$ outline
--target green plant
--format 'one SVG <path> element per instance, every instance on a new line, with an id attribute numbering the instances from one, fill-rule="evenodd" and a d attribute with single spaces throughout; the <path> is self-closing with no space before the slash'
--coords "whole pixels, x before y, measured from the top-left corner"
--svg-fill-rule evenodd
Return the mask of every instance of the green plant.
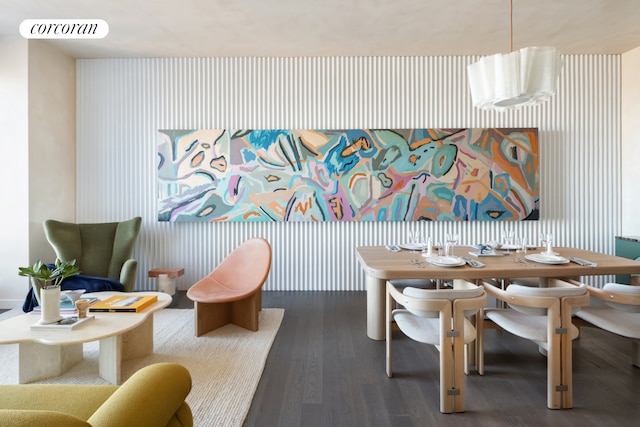
<path id="1" fill-rule="evenodd" d="M 52 268 L 38 260 L 33 266 L 25 267 L 19 267 L 19 275 L 34 278 L 40 288 L 45 289 L 59 287 L 62 281 L 66 278 L 80 273 L 79 267 L 76 264 L 76 259 L 69 261 L 63 261 L 57 260 Z"/>

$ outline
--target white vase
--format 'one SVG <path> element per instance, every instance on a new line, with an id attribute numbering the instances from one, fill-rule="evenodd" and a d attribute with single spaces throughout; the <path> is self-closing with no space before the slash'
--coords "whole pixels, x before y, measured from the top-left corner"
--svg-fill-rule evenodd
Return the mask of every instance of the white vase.
<path id="1" fill-rule="evenodd" d="M 40 289 L 40 295 L 41 315 L 40 324 L 49 324 L 57 322 L 62 319 L 60 312 L 60 296 L 61 292 L 60 287 L 51 287 L 49 288 L 44 288 Z"/>

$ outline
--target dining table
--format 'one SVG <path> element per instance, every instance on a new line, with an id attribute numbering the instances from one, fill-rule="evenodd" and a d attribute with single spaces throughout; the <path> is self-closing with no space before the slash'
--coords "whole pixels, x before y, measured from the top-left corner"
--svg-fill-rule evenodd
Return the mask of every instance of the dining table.
<path id="1" fill-rule="evenodd" d="M 635 260 L 582 249 L 566 247 L 554 247 L 553 251 L 562 258 L 588 261 L 589 265 L 582 265 L 576 262 L 547 263 L 532 261 L 536 254 L 541 254 L 541 249 L 530 249 L 526 254 L 513 250 L 491 256 L 474 256 L 469 253 L 478 251 L 476 247 L 455 246 L 456 255 L 479 261 L 484 265 L 480 267 L 473 267 L 468 264 L 445 266 L 435 265 L 427 261 L 420 250 L 409 250 L 391 251 L 385 246 L 362 246 L 356 248 L 356 254 L 365 274 L 367 298 L 367 336 L 374 340 L 385 340 L 385 316 L 386 284 L 387 280 L 414 279 L 431 279 L 437 281 L 460 279 L 471 281 L 486 279 L 510 280 L 520 278 L 570 278 L 578 281 L 583 276 L 631 274 L 640 274 L 640 262 Z"/>

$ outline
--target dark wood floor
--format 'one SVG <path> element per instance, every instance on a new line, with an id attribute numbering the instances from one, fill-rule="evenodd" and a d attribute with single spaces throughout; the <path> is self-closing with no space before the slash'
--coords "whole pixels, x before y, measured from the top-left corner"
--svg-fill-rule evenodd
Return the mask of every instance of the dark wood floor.
<path id="1" fill-rule="evenodd" d="M 499 330 L 487 330 L 485 376 L 474 374 L 467 377 L 466 413 L 440 414 L 438 395 L 438 353 L 434 347 L 414 342 L 397 334 L 394 339 L 394 378 L 387 378 L 384 368 L 384 342 L 370 340 L 366 335 L 366 294 L 362 292 L 264 292 L 263 303 L 264 307 L 281 307 L 287 310 L 268 359 L 244 426 L 284 426 L 475 426 L 636 426 L 640 421 L 640 370 L 630 363 L 630 341 L 599 330 L 583 327 L 581 339 L 574 342 L 574 409 L 550 410 L 546 408 L 546 358 L 539 353 L 535 344 Z"/>
<path id="2" fill-rule="evenodd" d="M 467 377 L 466 413 L 440 414 L 438 391 L 439 384 L 438 353 L 434 347 L 414 342 L 396 333 L 394 337 L 394 378 L 387 378 L 384 368 L 384 341 L 372 341 L 366 335 L 366 294 L 362 292 L 264 292 L 263 306 L 286 308 L 283 323 L 276 337 L 244 427 L 333 426 L 507 426 L 636 426 L 640 421 L 640 370 L 630 365 L 630 341 L 597 329 L 583 328 L 581 339 L 574 341 L 574 409 L 550 410 L 546 408 L 546 358 L 539 353 L 535 344 L 499 330 L 487 330 L 485 376 L 473 374 Z M 170 307 L 187 308 L 193 305 L 181 292 Z"/>

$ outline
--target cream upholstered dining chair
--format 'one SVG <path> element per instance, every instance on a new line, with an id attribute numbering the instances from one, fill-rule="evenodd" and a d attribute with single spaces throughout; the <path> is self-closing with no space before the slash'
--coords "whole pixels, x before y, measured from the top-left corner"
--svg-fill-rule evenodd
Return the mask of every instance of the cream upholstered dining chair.
<path id="1" fill-rule="evenodd" d="M 392 378 L 392 330 L 394 321 L 399 329 L 407 336 L 416 341 L 437 346 L 440 353 L 440 411 L 444 413 L 464 412 L 465 386 L 464 374 L 466 370 L 465 355 L 465 345 L 476 339 L 476 330 L 467 317 L 474 315 L 486 302 L 486 295 L 482 287 L 463 280 L 454 280 L 454 289 L 422 289 L 406 286 L 401 293 L 392 283 L 387 282 L 386 355 L 386 371 L 388 376 Z M 396 303 L 404 307 L 394 309 Z"/>
<path id="2" fill-rule="evenodd" d="M 572 395 L 572 340 L 578 336 L 578 329 L 571 323 L 571 318 L 574 313 L 589 302 L 589 296 L 586 285 L 571 280 L 549 279 L 545 283 L 547 287 L 538 287 L 527 285 L 509 284 L 504 291 L 489 281 L 484 281 L 484 287 L 488 295 L 507 304 L 508 308 L 483 308 L 480 315 L 486 320 L 478 323 L 478 333 L 476 361 L 480 373 L 484 375 L 484 331 L 487 320 L 508 332 L 534 342 L 539 345 L 539 351 L 547 356 L 547 407 L 551 409 L 571 408 L 573 406 Z"/>
<path id="3" fill-rule="evenodd" d="M 575 322 L 580 326 L 590 326 L 599 328 L 626 338 L 631 338 L 631 359 L 634 366 L 640 367 L 640 286 L 636 286 L 614 283 L 606 283 L 602 289 L 590 286 L 586 287 L 591 297 L 592 304 L 583 308 L 575 315 L 584 322 Z"/>

